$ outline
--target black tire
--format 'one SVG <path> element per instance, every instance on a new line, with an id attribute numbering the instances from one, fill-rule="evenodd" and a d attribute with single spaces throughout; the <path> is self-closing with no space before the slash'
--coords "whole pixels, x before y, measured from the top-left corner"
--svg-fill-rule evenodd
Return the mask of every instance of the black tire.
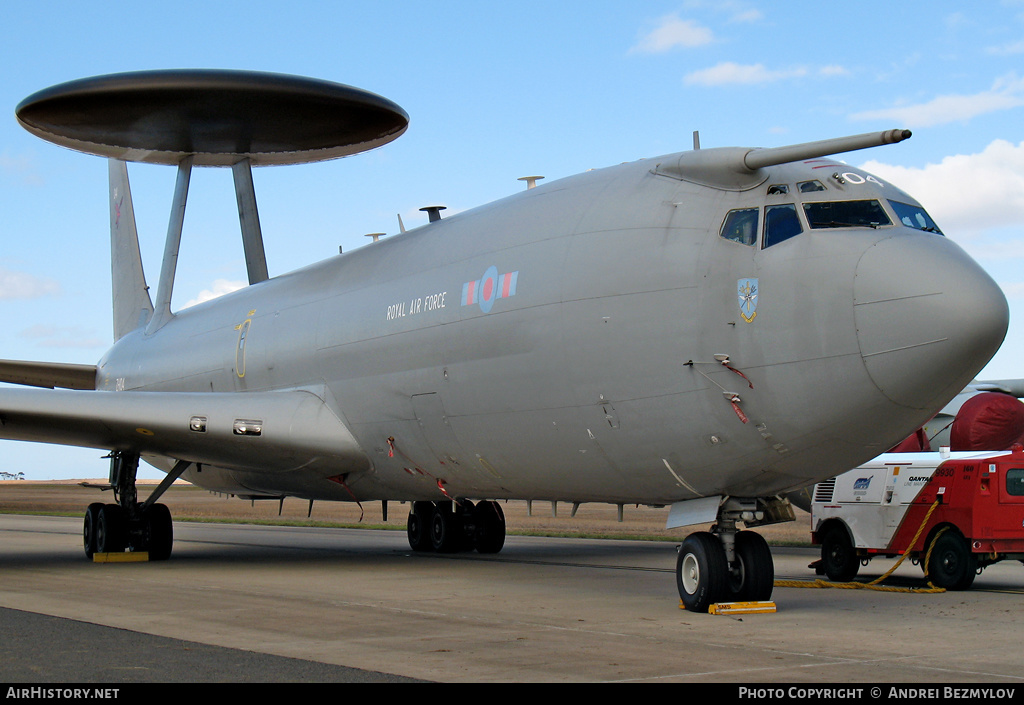
<path id="1" fill-rule="evenodd" d="M 83 541 L 85 553 L 88 559 L 92 560 L 93 556 L 97 551 L 97 537 L 99 517 L 99 513 L 103 506 L 103 503 L 93 503 L 89 505 L 85 514 L 83 525 Z"/>
<path id="2" fill-rule="evenodd" d="M 452 510 L 449 503 L 444 503 L 435 507 L 430 526 L 430 539 L 433 550 L 439 553 L 451 553 L 458 552 L 462 546 L 461 518 L 456 515 Z"/>
<path id="3" fill-rule="evenodd" d="M 479 554 L 497 554 L 503 547 L 506 534 L 506 523 L 502 508 L 496 501 L 480 501 L 474 509 L 475 530 L 473 540 L 474 547 Z"/>
<path id="4" fill-rule="evenodd" d="M 729 594 L 728 582 L 729 576 L 727 563 L 723 546 L 718 538 L 708 532 L 698 532 L 686 537 L 680 549 L 677 560 L 676 572 L 678 592 L 685 608 L 690 611 L 706 613 L 711 605 L 720 601 Z"/>
<path id="5" fill-rule="evenodd" d="M 474 550 L 476 530 L 476 505 L 469 500 L 462 499 L 457 502 L 455 511 L 456 541 L 454 550 L 460 552 L 468 552 Z"/>
<path id="6" fill-rule="evenodd" d="M 934 586 L 950 590 L 966 590 L 973 584 L 977 571 L 977 558 L 971 551 L 966 539 L 956 530 L 950 529 L 940 535 L 933 542 L 927 564 L 927 576 Z"/>
<path id="7" fill-rule="evenodd" d="M 741 531 L 736 534 L 735 551 L 737 562 L 735 575 L 730 569 L 729 587 L 734 601 L 770 601 L 774 586 L 774 566 L 770 549 L 764 538 L 758 533 L 751 531 Z"/>
<path id="8" fill-rule="evenodd" d="M 860 561 L 849 535 L 845 528 L 834 523 L 825 532 L 822 538 L 821 551 L 821 558 L 824 570 L 829 579 L 834 582 L 851 582 L 856 576 L 859 569 Z"/>
<path id="9" fill-rule="evenodd" d="M 148 508 L 144 517 L 146 541 L 145 550 L 148 550 L 150 561 L 158 561 L 167 560 L 171 554 L 173 542 L 173 525 L 170 512 L 166 505 L 160 504 L 154 504 Z"/>
<path id="10" fill-rule="evenodd" d="M 96 536 L 96 553 L 123 553 L 127 546 L 127 527 L 123 509 L 117 504 L 105 504 L 99 508 Z"/>
<path id="11" fill-rule="evenodd" d="M 433 550 L 431 539 L 431 527 L 434 511 L 433 503 L 420 501 L 413 503 L 407 522 L 407 534 L 410 546 L 414 552 L 428 552 Z"/>

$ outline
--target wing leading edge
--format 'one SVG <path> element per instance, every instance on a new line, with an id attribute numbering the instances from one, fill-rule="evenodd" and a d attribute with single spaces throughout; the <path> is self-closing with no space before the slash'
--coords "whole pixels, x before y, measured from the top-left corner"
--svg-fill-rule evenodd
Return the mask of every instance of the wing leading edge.
<path id="1" fill-rule="evenodd" d="M 48 388 L 63 388 L 79 390 L 94 390 L 97 369 L 95 365 L 8 360 L 0 360 L 0 382 Z"/>
<path id="2" fill-rule="evenodd" d="M 255 471 L 286 471 L 301 468 L 321 468 L 332 474 L 364 471 L 370 468 L 369 460 L 343 422 L 314 390 L 302 389 L 246 393 L 125 392 L 18 389 L 0 390 L 0 438 L 161 455 L 195 463 Z"/>

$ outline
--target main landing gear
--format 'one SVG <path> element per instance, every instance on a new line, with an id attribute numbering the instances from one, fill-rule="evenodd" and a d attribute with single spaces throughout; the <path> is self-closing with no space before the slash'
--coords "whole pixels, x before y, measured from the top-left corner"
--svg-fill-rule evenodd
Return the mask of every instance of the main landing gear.
<path id="1" fill-rule="evenodd" d="M 774 567 L 769 547 L 763 537 L 752 531 L 738 531 L 736 523 L 743 520 L 748 526 L 756 521 L 756 503 L 730 499 L 719 510 L 717 523 L 710 532 L 699 532 L 692 534 L 685 539 L 678 554 L 676 570 L 678 592 L 684 606 L 688 611 L 707 612 L 710 605 L 720 602 L 766 601 L 770 599 L 774 585 Z"/>
<path id="2" fill-rule="evenodd" d="M 110 487 L 114 492 L 115 503 L 91 503 L 85 514 L 83 529 L 83 542 L 86 556 L 91 560 L 95 553 L 118 553 L 126 551 L 148 551 L 150 560 L 166 560 L 171 554 L 173 534 L 171 515 L 167 506 L 153 503 L 190 464 L 181 460 L 143 504 L 137 501 L 136 478 L 139 460 L 138 454 L 116 451 L 111 454 Z"/>
<path id="3" fill-rule="evenodd" d="M 489 554 L 498 553 L 504 545 L 506 524 L 501 506 L 495 501 L 481 501 L 476 504 L 467 500 L 459 500 L 455 502 L 435 502 L 421 501 L 413 502 L 407 525 L 407 532 L 410 545 L 414 551 L 427 552 L 451 553 L 475 550 L 480 553 Z"/>

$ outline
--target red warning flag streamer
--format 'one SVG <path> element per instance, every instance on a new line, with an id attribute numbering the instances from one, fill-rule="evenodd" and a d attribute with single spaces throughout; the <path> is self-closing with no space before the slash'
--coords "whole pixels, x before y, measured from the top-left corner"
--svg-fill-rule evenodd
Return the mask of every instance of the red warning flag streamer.
<path id="1" fill-rule="evenodd" d="M 438 488 L 442 493 L 445 497 L 451 501 L 457 501 L 452 497 L 451 497 L 444 487 L 445 481 L 437 477 L 436 483 Z"/>
<path id="2" fill-rule="evenodd" d="M 745 374 L 735 368 L 731 367 L 728 361 L 723 361 L 722 364 L 724 366 L 741 377 L 747 382 L 750 389 L 754 389 L 752 382 L 747 378 Z"/>
<path id="3" fill-rule="evenodd" d="M 438 488 L 448 500 L 455 501 L 444 488 L 445 480 L 437 477 L 417 465 L 413 459 L 396 447 L 395 437 L 389 437 L 387 441 L 389 448 L 389 457 L 394 457 L 396 452 L 404 459 L 414 466 L 415 472 L 428 477 L 435 479 Z M 405 470 L 411 474 L 413 471 L 406 467 Z"/>
<path id="4" fill-rule="evenodd" d="M 356 497 L 346 483 L 347 475 L 343 474 L 341 475 L 334 476 L 327 478 L 327 479 L 340 485 L 345 489 L 355 502 L 360 509 L 360 515 L 359 522 L 363 522 L 364 513 L 364 509 L 360 501 Z"/>
<path id="5" fill-rule="evenodd" d="M 742 410 L 739 405 L 740 399 L 738 395 L 726 393 L 726 397 L 737 416 L 744 424 L 748 423 L 749 419 Z"/>

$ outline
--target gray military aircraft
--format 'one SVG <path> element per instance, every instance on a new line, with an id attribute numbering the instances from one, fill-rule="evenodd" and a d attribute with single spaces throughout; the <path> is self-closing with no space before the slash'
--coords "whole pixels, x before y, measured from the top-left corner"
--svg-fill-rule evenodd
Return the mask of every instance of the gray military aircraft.
<path id="1" fill-rule="evenodd" d="M 530 188 L 485 206 L 442 219 L 435 208 L 429 223 L 289 274 L 268 278 L 250 166 L 299 163 L 343 156 L 387 143 L 405 131 L 409 117 L 389 100 L 348 86 L 297 77 L 225 71 L 164 71 L 86 78 L 39 92 L 18 105 L 17 118 L 29 131 L 60 145 L 109 158 L 115 344 L 95 366 L 4 361 L 0 380 L 51 389 L 11 389 L 0 392 L 0 437 L 107 449 L 116 503 L 89 505 L 84 522 L 85 553 L 148 549 L 151 558 L 168 558 L 173 540 L 170 513 L 156 501 L 174 478 L 238 496 L 350 501 L 412 501 L 407 537 L 414 550 L 497 552 L 505 542 L 501 498 L 671 506 L 668 527 L 715 521 L 715 531 L 693 533 L 681 543 L 676 580 L 684 606 L 701 612 L 718 600 L 768 600 L 775 578 L 770 550 L 752 527 L 793 517 L 782 494 L 845 471 L 889 448 L 927 421 L 966 385 L 998 349 L 1008 324 L 1007 301 L 987 274 L 937 228 L 920 204 L 896 187 L 829 155 L 906 140 L 910 132 L 898 130 L 771 148 L 695 149 L 588 172 Z M 250 287 L 174 313 L 170 300 L 191 167 L 229 166 L 234 174 Z M 125 160 L 176 165 L 178 177 L 155 302 L 143 275 Z M 135 476 L 140 458 L 169 473 L 145 502 L 136 496 Z"/>

